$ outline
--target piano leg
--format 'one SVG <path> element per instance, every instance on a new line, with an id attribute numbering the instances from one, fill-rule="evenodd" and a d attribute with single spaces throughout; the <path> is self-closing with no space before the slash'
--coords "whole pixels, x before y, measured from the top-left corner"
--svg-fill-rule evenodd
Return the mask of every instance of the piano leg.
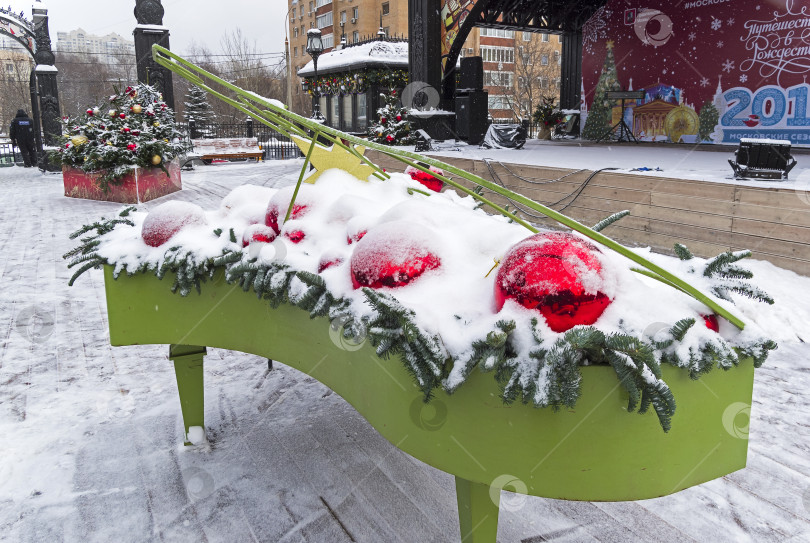
<path id="1" fill-rule="evenodd" d="M 461 538 L 462 543 L 495 543 L 497 538 L 500 493 L 500 489 L 494 489 L 491 493 L 489 485 L 472 482 L 455 476 Z"/>
<path id="2" fill-rule="evenodd" d="M 174 363 L 177 382 L 185 431 L 184 440 L 184 445 L 191 445 L 189 438 L 189 431 L 191 427 L 199 427 L 204 429 L 204 396 L 203 373 L 203 358 L 207 351 L 205 347 L 184 345 L 171 345 L 169 357 Z"/>

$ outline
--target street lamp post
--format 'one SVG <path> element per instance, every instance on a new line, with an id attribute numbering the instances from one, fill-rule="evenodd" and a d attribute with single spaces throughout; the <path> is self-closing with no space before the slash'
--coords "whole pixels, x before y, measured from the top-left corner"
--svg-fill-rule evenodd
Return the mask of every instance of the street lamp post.
<path id="1" fill-rule="evenodd" d="M 307 41 L 306 52 L 312 57 L 314 65 L 314 73 L 315 81 L 314 86 L 315 101 L 313 107 L 313 111 L 312 118 L 318 120 L 324 119 L 319 109 L 320 89 L 318 83 L 317 62 L 324 49 L 321 33 L 320 29 L 313 28 L 307 31 Z"/>

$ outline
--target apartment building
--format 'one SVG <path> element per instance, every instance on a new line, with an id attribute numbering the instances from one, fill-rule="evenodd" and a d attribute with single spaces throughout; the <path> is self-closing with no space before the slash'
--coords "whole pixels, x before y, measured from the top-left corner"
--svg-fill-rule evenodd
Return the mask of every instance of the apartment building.
<path id="1" fill-rule="evenodd" d="M 341 39 L 345 37 L 346 43 L 351 44 L 376 37 L 381 25 L 387 36 L 400 35 L 408 37 L 408 2 L 401 0 L 289 0 L 289 18 L 288 35 L 290 43 L 290 57 L 294 74 L 311 60 L 306 51 L 306 33 L 309 28 L 319 28 L 322 32 L 322 36 L 326 53 L 341 44 Z"/>
<path id="2" fill-rule="evenodd" d="M 101 62 L 115 63 L 122 53 L 135 57 L 135 48 L 133 40 L 128 40 L 116 33 L 112 33 L 102 36 L 92 35 L 80 28 L 69 32 L 57 32 L 56 51 L 67 53 L 87 53 L 98 55 Z"/>

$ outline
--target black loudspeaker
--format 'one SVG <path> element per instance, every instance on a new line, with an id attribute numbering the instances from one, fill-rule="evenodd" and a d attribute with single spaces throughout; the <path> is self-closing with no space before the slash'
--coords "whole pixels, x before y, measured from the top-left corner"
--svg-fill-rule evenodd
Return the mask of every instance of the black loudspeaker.
<path id="1" fill-rule="evenodd" d="M 469 57 L 461 59 L 460 72 L 460 78 L 459 91 L 483 90 L 484 86 L 484 74 L 482 57 Z"/>
<path id="2" fill-rule="evenodd" d="M 488 108 L 488 93 L 485 91 L 474 91 L 469 93 L 456 96 L 455 102 L 456 110 L 456 129 L 457 135 L 460 139 L 465 140 L 471 145 L 480 144 L 483 140 L 487 130 Z"/>

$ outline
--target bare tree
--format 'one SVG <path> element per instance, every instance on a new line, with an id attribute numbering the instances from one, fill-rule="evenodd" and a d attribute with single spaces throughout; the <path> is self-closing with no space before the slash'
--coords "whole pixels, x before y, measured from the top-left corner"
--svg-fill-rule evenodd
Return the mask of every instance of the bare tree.
<path id="1" fill-rule="evenodd" d="M 113 66 L 105 62 L 102 56 L 80 53 L 62 53 L 57 55 L 56 64 L 59 71 L 58 80 L 61 107 L 64 115 L 75 115 L 94 105 L 102 107 L 110 95 L 114 93 L 116 87 L 124 86 L 130 82 L 117 73 Z"/>
<path id="2" fill-rule="evenodd" d="M 517 40 L 515 49 L 514 72 L 501 72 L 490 76 L 486 86 L 495 87 L 495 92 L 491 92 L 490 96 L 502 96 L 503 104 L 510 110 L 514 119 L 530 118 L 544 96 L 554 96 L 559 103 L 560 83 L 560 51 L 549 41 L 542 41 L 541 35 L 533 35 L 530 41 Z"/>
<path id="3" fill-rule="evenodd" d="M 0 63 L 3 71 L 0 77 L 0 118 L 3 124 L 0 128 L 0 132 L 7 133 L 10 123 L 18 109 L 23 109 L 31 115 L 30 73 L 33 68 L 33 62 L 27 53 L 23 52 L 19 54 L 6 54 Z"/>

